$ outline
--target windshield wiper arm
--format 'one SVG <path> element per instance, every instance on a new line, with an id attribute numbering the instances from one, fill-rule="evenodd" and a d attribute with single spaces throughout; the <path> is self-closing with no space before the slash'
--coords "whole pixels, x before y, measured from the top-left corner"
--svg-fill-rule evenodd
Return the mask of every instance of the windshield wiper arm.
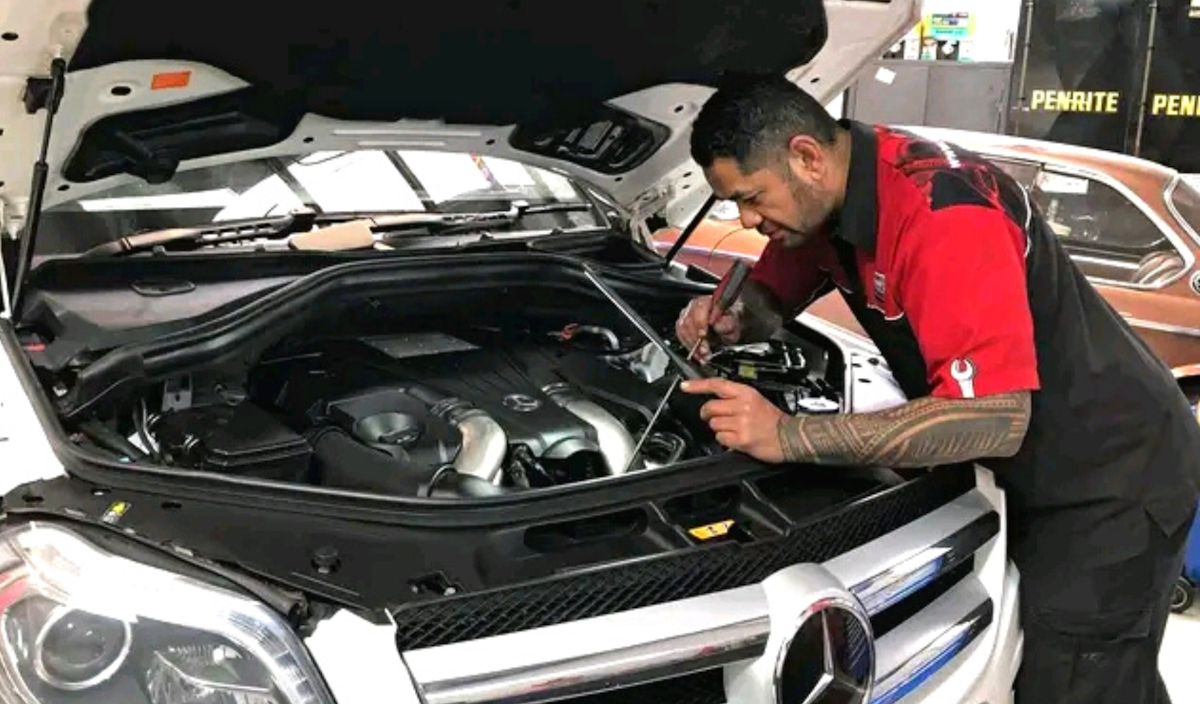
<path id="1" fill-rule="evenodd" d="M 108 257 L 155 249 L 160 246 L 166 249 L 185 250 L 225 243 L 264 238 L 275 239 L 311 229 L 317 216 L 311 211 L 302 210 L 283 216 L 240 219 L 189 228 L 171 228 L 134 234 L 95 246 L 83 252 L 81 257 Z"/>
<path id="2" fill-rule="evenodd" d="M 366 216 L 372 223 L 374 230 L 381 231 L 404 229 L 411 227 L 425 227 L 438 232 L 466 232 L 498 226 L 515 224 L 528 215 L 563 212 L 585 212 L 591 210 L 592 206 L 586 203 L 551 203 L 531 205 L 527 201 L 519 200 L 513 202 L 509 209 L 502 211 L 468 212 L 464 213 L 413 213 L 394 216 Z"/>
<path id="3" fill-rule="evenodd" d="M 374 245 L 374 239 L 369 237 L 346 238 L 346 229 L 327 226 L 359 222 L 363 233 L 426 229 L 433 233 L 466 232 L 517 223 L 524 215 L 555 212 L 586 211 L 591 207 L 585 203 L 556 203 L 533 205 L 518 200 L 509 210 L 473 213 L 400 212 L 387 214 L 350 212 L 319 214 L 304 209 L 284 216 L 241 219 L 188 228 L 174 228 L 138 233 L 95 246 L 82 253 L 81 257 L 111 257 L 161 248 L 174 251 L 192 250 L 210 246 L 259 239 L 282 239 L 293 235 L 292 249 L 317 249 L 332 251 L 368 248 Z M 334 236 L 338 240 L 325 243 L 325 239 Z"/>
<path id="4" fill-rule="evenodd" d="M 347 218 L 340 214 L 336 220 L 330 220 L 331 226 L 296 235 L 289 240 L 291 248 L 300 250 L 337 251 L 368 249 L 386 241 L 386 235 L 377 236 L 373 233 L 385 233 L 412 230 L 424 230 L 430 234 L 443 235 L 466 233 L 514 224 L 527 215 L 545 213 L 590 211 L 593 207 L 586 203 L 555 203 L 531 205 L 524 201 L 516 201 L 508 210 L 473 213 L 434 213 L 420 212 L 391 215 L 375 215 L 365 214 L 359 218 Z"/>

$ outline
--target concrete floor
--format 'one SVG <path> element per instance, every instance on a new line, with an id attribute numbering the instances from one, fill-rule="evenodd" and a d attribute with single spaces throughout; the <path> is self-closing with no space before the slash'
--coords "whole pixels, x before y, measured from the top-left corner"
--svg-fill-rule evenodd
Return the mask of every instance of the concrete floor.
<path id="1" fill-rule="evenodd" d="M 1200 667 L 1200 606 L 1193 608 L 1189 613 L 1171 616 L 1165 635 L 1160 657 L 1160 669 L 1172 699 L 1172 704 L 1200 704 L 1200 676 L 1196 675 Z"/>

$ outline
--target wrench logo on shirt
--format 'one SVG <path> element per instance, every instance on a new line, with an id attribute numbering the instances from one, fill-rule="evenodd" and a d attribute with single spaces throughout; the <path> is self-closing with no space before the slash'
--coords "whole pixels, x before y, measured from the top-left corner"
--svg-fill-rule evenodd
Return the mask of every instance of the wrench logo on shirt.
<path id="1" fill-rule="evenodd" d="M 959 385 L 963 398 L 975 398 L 975 392 L 973 381 L 976 375 L 976 368 L 972 361 L 968 358 L 953 360 L 950 367 L 950 375 Z"/>

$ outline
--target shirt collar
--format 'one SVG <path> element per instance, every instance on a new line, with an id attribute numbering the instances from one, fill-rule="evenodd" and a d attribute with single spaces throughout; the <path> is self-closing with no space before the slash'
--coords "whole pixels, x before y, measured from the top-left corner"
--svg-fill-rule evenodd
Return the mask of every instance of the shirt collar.
<path id="1" fill-rule="evenodd" d="M 839 120 L 840 124 L 849 129 L 851 136 L 851 152 L 845 199 L 833 228 L 834 236 L 870 253 L 875 252 L 878 224 L 878 198 L 877 185 L 878 163 L 878 137 L 871 126 L 853 120 Z"/>

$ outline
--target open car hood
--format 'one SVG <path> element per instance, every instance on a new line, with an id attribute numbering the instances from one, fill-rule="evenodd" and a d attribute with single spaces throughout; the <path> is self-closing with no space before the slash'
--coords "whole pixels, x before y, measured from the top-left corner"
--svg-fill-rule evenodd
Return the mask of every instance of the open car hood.
<path id="1" fill-rule="evenodd" d="M 825 102 L 844 89 L 859 69 L 917 21 L 917 0 L 662 0 L 585 4 L 546 0 L 443 0 L 431 3 L 383 3 L 376 0 L 341 0 L 303 8 L 277 0 L 180 2 L 153 0 L 9 0 L 0 4 L 0 228 L 15 238 L 25 220 L 46 117 L 44 96 L 55 56 L 67 62 L 64 96 L 53 122 L 44 208 L 137 179 L 161 182 L 181 170 L 259 157 L 356 148 L 437 149 L 503 157 L 555 170 L 596 187 L 633 212 L 659 210 L 708 189 L 688 155 L 688 128 L 722 71 L 775 70 L 787 75 Z"/>

